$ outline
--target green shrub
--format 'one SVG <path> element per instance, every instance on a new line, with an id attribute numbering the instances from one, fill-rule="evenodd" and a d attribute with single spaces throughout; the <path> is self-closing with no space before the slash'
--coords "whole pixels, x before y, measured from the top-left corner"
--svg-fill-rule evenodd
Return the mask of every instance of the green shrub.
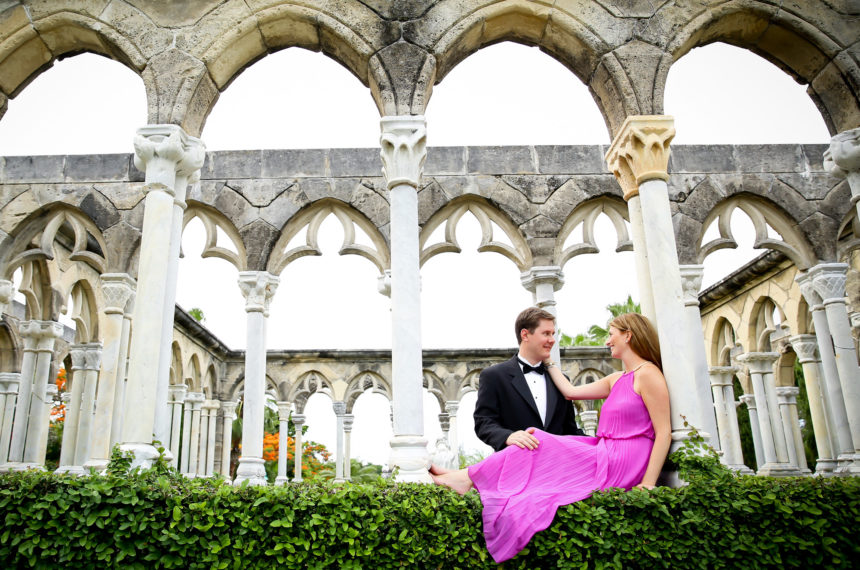
<path id="1" fill-rule="evenodd" d="M 189 479 L 155 470 L 128 474 L 80 477 L 33 472 L 0 475 L 0 567 L 236 568 L 495 568 L 482 539 L 480 498 L 475 492 L 461 496 L 438 486 L 384 482 L 360 485 L 319 482 L 276 487 L 233 487 L 218 479 Z M 854 534 L 860 515 L 860 479 L 730 477 L 694 479 L 685 488 L 602 492 L 583 502 L 561 508 L 550 528 L 538 534 L 521 554 L 501 567 L 505 568 L 703 568 L 850 567 L 860 554 Z"/>

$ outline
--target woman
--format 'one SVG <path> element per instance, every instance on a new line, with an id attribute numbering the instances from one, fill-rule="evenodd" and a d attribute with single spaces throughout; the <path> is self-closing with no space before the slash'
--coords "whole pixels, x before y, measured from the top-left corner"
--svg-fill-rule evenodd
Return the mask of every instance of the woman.
<path id="1" fill-rule="evenodd" d="M 555 436 L 534 428 L 527 429 L 540 440 L 536 450 L 511 446 L 466 469 L 456 471 L 430 466 L 431 476 L 436 484 L 448 486 L 462 495 L 474 487 L 479 491 L 483 505 L 483 523 L 488 549 L 497 563 L 509 559 L 522 550 L 534 534 L 550 525 L 558 507 L 587 498 L 595 491 L 613 487 L 650 489 L 655 486 L 671 442 L 669 399 L 656 331 L 648 320 L 639 314 L 627 313 L 610 321 L 608 342 L 612 356 L 622 361 L 624 369 L 585 386 L 573 386 L 552 362 L 545 362 L 549 375 L 564 396 L 570 400 L 604 399 L 596 437 L 570 436 Z"/>

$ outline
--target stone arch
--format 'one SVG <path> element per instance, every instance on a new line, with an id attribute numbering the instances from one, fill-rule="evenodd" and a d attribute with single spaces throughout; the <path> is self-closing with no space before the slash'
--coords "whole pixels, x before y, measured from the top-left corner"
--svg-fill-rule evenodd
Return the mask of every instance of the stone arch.
<path id="1" fill-rule="evenodd" d="M 0 372 L 15 372 L 20 371 L 21 357 L 19 350 L 20 342 L 7 322 L 3 321 L 0 324 Z"/>
<path id="2" fill-rule="evenodd" d="M 791 387 L 796 386 L 794 371 L 794 366 L 797 359 L 795 352 L 789 348 L 789 349 L 781 352 L 780 357 L 776 360 L 774 378 L 775 386 L 780 387 Z"/>
<path id="3" fill-rule="evenodd" d="M 230 263 L 239 271 L 245 271 L 247 267 L 247 256 L 244 242 L 239 232 L 231 220 L 211 206 L 198 202 L 189 200 L 188 205 L 183 217 L 183 230 L 195 218 L 200 220 L 203 225 L 206 234 L 204 248 L 201 254 L 202 258 L 220 258 Z M 232 243 L 234 250 L 229 249 L 218 245 L 218 230 L 222 231 Z"/>
<path id="4" fill-rule="evenodd" d="M 182 354 L 180 346 L 178 342 L 174 341 L 171 346 L 170 379 L 170 383 L 173 384 L 180 385 L 184 383 L 186 377 L 184 371 Z M 188 392 L 193 391 L 192 386 L 188 386 Z"/>
<path id="5" fill-rule="evenodd" d="M 622 200 L 612 197 L 602 196 L 579 204 L 565 221 L 558 235 L 553 256 L 553 263 L 563 268 L 568 261 L 577 255 L 593 253 L 600 253 L 594 238 L 594 226 L 597 219 L 602 215 L 607 216 L 615 228 L 617 239 L 616 252 L 632 251 L 633 245 L 628 230 L 629 216 L 626 204 Z M 583 238 L 582 242 L 565 247 L 565 243 L 569 236 L 581 223 L 583 228 Z"/>
<path id="6" fill-rule="evenodd" d="M 203 391 L 208 399 L 213 399 L 217 393 L 218 379 L 214 365 L 210 363 L 208 367 L 206 367 L 206 372 L 203 379 Z"/>
<path id="7" fill-rule="evenodd" d="M 377 373 L 372 371 L 361 371 L 349 380 L 344 399 L 346 406 L 346 413 L 351 414 L 357 399 L 368 390 L 384 396 L 391 402 L 393 398 L 393 391 L 388 381 L 384 377 Z"/>
<path id="8" fill-rule="evenodd" d="M 720 317 L 715 324 L 711 347 L 710 361 L 712 366 L 732 366 L 732 352 L 738 343 L 736 337 L 735 328 L 729 320 L 724 317 Z"/>
<path id="9" fill-rule="evenodd" d="M 292 402 L 295 407 L 297 413 L 304 413 L 304 409 L 308 399 L 315 393 L 323 393 L 328 395 L 333 398 L 334 391 L 332 381 L 321 372 L 314 369 L 306 372 L 300 376 L 294 384 L 286 400 Z"/>
<path id="10" fill-rule="evenodd" d="M 578 386 L 592 383 L 606 376 L 606 372 L 593 368 L 587 368 L 580 371 L 573 380 L 572 383 L 574 386 Z"/>
<path id="11" fill-rule="evenodd" d="M 73 284 L 68 297 L 63 295 L 63 299 L 71 298 L 72 304 L 72 312 L 69 316 L 75 324 L 75 343 L 82 343 L 96 342 L 99 338 L 99 312 L 96 300 L 96 296 L 92 285 L 87 279 L 80 279 Z M 67 307 L 63 306 L 61 310 L 65 311 Z"/>
<path id="12" fill-rule="evenodd" d="M 435 398 L 439 405 L 440 410 L 445 410 L 445 404 L 446 398 L 444 381 L 436 374 L 430 370 L 424 368 L 422 376 L 422 387 L 424 388 Z"/>
<path id="13" fill-rule="evenodd" d="M 474 370 L 470 370 L 462 379 L 457 390 L 457 400 L 461 401 L 464 395 L 470 392 L 477 392 L 479 385 L 479 377 L 482 369 L 478 369 Z"/>
<path id="14" fill-rule="evenodd" d="M 14 97 L 58 58 L 65 55 L 83 52 L 92 52 L 120 62 L 139 74 L 145 66 L 147 57 L 136 43 L 136 39 L 127 36 L 118 25 L 128 14 L 114 22 L 85 13 L 85 9 L 44 10 L 38 7 L 18 5 L 6 12 L 0 26 L 0 54 L 4 54 L 0 62 L 0 91 L 10 97 Z M 167 32 L 159 32 L 150 25 L 148 30 L 151 40 L 159 36 L 167 37 Z M 137 17 L 134 27 L 147 26 L 147 19 Z"/>
<path id="15" fill-rule="evenodd" d="M 185 369 L 186 377 L 190 378 L 191 382 L 190 381 L 189 391 L 199 392 L 203 392 L 204 389 L 202 371 L 198 355 L 196 353 L 189 356 Z"/>
<path id="16" fill-rule="evenodd" d="M 784 254 L 801 270 L 805 270 L 816 264 L 816 256 L 806 236 L 798 227 L 798 223 L 780 208 L 765 199 L 744 193 L 733 196 L 716 204 L 702 222 L 700 231 L 696 239 L 696 263 L 701 264 L 709 254 L 720 249 L 737 247 L 730 225 L 732 214 L 738 209 L 744 212 L 751 220 L 756 232 L 755 241 L 753 247 L 757 249 L 772 249 Z M 716 219 L 721 236 L 706 243 L 702 243 L 706 231 Z M 768 236 L 768 225 L 781 235 L 782 239 L 775 239 Z"/>
<path id="17" fill-rule="evenodd" d="M 759 352 L 773 352 L 775 347 L 771 343 L 771 334 L 780 330 L 785 320 L 785 315 L 780 306 L 770 297 L 762 296 L 753 303 L 750 312 L 744 320 L 747 326 L 747 340 L 744 344 L 748 351 Z"/>
<path id="18" fill-rule="evenodd" d="M 659 69 L 657 83 L 664 87 L 670 65 L 695 47 L 718 41 L 746 49 L 775 65 L 793 77 L 799 83 L 808 84 L 808 93 L 820 111 L 831 134 L 856 127 L 860 122 L 860 103 L 856 95 L 860 86 L 860 69 L 849 51 L 856 42 L 856 33 L 840 37 L 839 31 L 821 28 L 821 20 L 811 17 L 812 13 L 765 4 L 734 0 L 705 10 L 677 27 L 673 36 L 667 39 L 667 53 Z"/>
<path id="19" fill-rule="evenodd" d="M 390 252 L 386 241 L 374 223 L 354 208 L 336 199 L 325 198 L 310 205 L 297 214 L 286 224 L 272 250 L 267 265 L 267 271 L 278 276 L 289 263 L 308 255 L 323 255 L 317 242 L 320 228 L 329 215 L 334 215 L 341 225 L 344 233 L 344 241 L 338 253 L 342 255 L 353 254 L 366 258 L 374 264 L 382 275 L 390 265 Z M 305 244 L 287 249 L 292 241 L 303 228 L 307 228 Z M 374 246 L 356 243 L 356 225 L 368 236 Z"/>
<path id="20" fill-rule="evenodd" d="M 496 252 L 513 262 L 520 271 L 526 271 L 532 266 L 532 253 L 523 235 L 510 218 L 485 199 L 473 196 L 466 196 L 452 201 L 429 218 L 422 228 L 419 239 L 420 257 L 421 265 L 437 254 L 447 252 L 460 253 L 461 249 L 456 238 L 456 227 L 466 213 L 470 213 L 477 219 L 482 231 L 481 243 L 478 248 L 479 252 Z M 437 228 L 445 222 L 444 241 L 427 246 L 427 242 Z M 493 225 L 499 228 L 510 241 L 512 245 L 494 239 Z"/>

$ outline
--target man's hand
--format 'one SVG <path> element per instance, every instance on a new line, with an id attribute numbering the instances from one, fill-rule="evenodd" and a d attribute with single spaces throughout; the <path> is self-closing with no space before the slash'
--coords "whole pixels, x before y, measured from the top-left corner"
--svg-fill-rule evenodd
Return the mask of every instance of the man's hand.
<path id="1" fill-rule="evenodd" d="M 515 445 L 521 448 L 534 450 L 539 446 L 539 441 L 533 434 L 536 428 L 531 427 L 524 430 L 515 431 L 510 434 L 506 440 L 506 446 Z"/>

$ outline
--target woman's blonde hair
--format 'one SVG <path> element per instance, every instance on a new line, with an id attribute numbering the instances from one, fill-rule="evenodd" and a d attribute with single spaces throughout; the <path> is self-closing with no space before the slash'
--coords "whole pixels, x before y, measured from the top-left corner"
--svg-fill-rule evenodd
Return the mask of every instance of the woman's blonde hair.
<path id="1" fill-rule="evenodd" d="M 639 313 L 627 313 L 619 316 L 610 321 L 609 326 L 623 332 L 631 332 L 631 338 L 629 344 L 632 350 L 639 356 L 657 365 L 662 372 L 662 360 L 657 331 L 648 319 Z"/>

